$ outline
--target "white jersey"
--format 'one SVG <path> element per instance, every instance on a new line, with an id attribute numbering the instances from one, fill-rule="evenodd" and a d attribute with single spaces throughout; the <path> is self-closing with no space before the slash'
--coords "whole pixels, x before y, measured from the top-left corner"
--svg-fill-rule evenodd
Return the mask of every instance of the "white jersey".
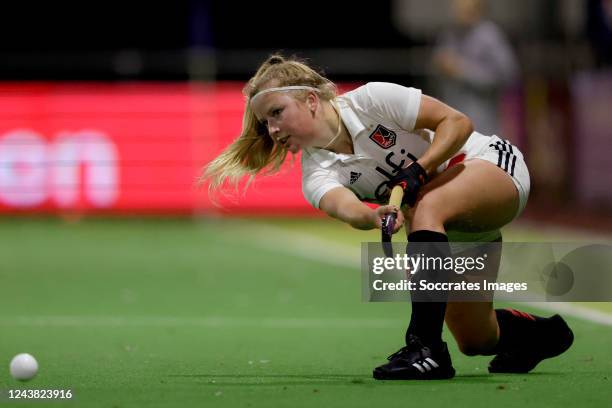
<path id="1" fill-rule="evenodd" d="M 317 209 L 324 194 L 335 187 L 343 186 L 353 191 L 360 200 L 375 203 L 386 203 L 389 195 L 387 183 L 400 169 L 417 160 L 431 145 L 434 133 L 425 129 L 414 129 L 420 106 L 421 90 L 390 83 L 372 82 L 335 98 L 342 119 L 353 141 L 354 154 L 338 154 L 327 150 L 314 148 L 304 149 L 302 157 L 302 185 L 303 193 L 308 202 Z M 473 132 L 466 143 L 452 158 L 441 165 L 436 171 L 440 172 L 447 168 L 452 160 L 460 161 L 475 157 L 487 146 L 492 137 Z"/>

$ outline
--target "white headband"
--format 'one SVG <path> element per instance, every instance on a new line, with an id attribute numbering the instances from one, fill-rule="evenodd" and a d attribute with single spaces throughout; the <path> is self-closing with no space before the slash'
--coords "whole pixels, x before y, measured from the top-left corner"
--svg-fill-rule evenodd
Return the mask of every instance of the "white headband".
<path id="1" fill-rule="evenodd" d="M 280 91 L 282 92 L 286 91 L 299 90 L 308 90 L 316 92 L 320 92 L 320 90 L 316 88 L 309 86 L 285 86 L 283 87 L 276 87 L 268 88 L 258 92 L 254 96 L 250 98 L 250 102 L 252 102 L 258 97 L 262 95 L 267 93 Z"/>

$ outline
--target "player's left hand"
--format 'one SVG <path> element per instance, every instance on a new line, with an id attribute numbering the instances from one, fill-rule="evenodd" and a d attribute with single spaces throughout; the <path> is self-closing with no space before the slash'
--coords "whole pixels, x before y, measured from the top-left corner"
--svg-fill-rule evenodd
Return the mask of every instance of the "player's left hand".
<path id="1" fill-rule="evenodd" d="M 389 187 L 391 188 L 397 185 L 403 185 L 404 193 L 402 201 L 402 205 L 407 204 L 411 207 L 413 207 L 416 201 L 419 190 L 428 180 L 428 175 L 421 165 L 416 161 L 411 163 L 408 167 L 401 169 L 388 183 Z"/>

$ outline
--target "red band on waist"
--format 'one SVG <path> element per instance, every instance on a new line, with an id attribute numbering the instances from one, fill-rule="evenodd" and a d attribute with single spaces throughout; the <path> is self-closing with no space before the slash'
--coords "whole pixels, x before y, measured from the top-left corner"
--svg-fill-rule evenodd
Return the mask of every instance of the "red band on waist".
<path id="1" fill-rule="evenodd" d="M 467 154 L 463 153 L 452 158 L 449 162 L 447 169 L 459 163 L 460 163 L 465 159 L 466 155 Z"/>

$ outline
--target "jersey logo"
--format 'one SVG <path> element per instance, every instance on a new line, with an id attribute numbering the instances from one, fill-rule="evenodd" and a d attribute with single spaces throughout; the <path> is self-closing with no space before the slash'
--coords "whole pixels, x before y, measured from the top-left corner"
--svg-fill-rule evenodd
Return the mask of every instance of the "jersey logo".
<path id="1" fill-rule="evenodd" d="M 362 174 L 363 173 L 355 172 L 351 171 L 350 174 L 350 179 L 349 184 L 351 185 L 355 183 L 360 177 Z"/>
<path id="2" fill-rule="evenodd" d="M 396 143 L 396 133 L 388 129 L 381 125 L 378 125 L 374 131 L 369 137 L 373 141 L 382 148 L 387 149 L 394 146 Z"/>

